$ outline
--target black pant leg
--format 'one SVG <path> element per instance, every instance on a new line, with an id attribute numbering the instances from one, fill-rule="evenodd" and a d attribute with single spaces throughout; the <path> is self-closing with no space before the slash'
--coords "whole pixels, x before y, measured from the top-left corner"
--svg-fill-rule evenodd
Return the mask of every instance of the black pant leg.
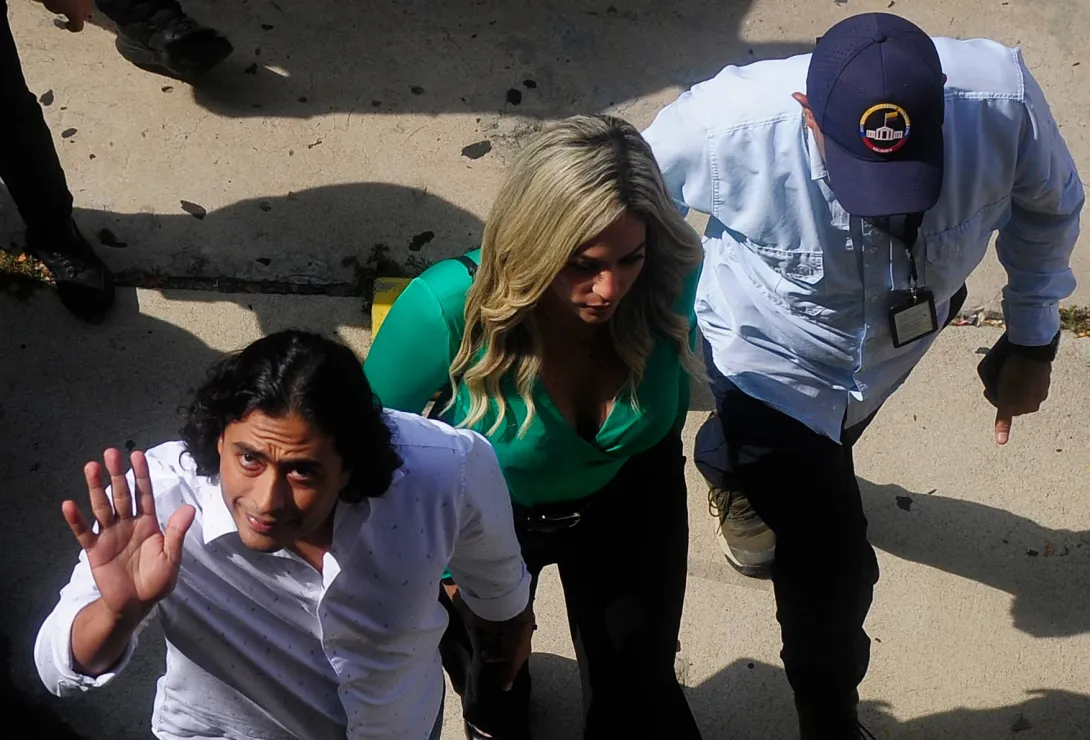
<path id="1" fill-rule="evenodd" d="M 502 669 L 494 664 L 484 663 L 480 658 L 480 649 L 461 616 L 447 598 L 445 591 L 441 590 L 440 601 L 448 611 L 449 623 L 440 643 L 440 652 L 444 668 L 462 699 L 463 718 L 479 730 L 498 740 L 529 740 L 528 720 L 532 680 L 528 661 L 522 666 L 510 691 L 503 691 L 501 676 Z M 534 597 L 542 564 L 534 562 L 533 553 L 528 553 L 524 544 L 524 557 L 532 575 L 531 590 L 531 602 Z"/>
<path id="2" fill-rule="evenodd" d="M 8 190 L 27 228 L 28 241 L 45 240 L 57 237 L 70 238 L 73 201 L 49 130 L 35 95 L 28 89 L 7 15 L 7 0 L 0 0 L 0 178 Z"/>
<path id="3" fill-rule="evenodd" d="M 454 606 L 445 589 L 441 586 L 439 592 L 439 601 L 447 613 L 448 625 L 440 641 L 439 650 L 443 667 L 450 680 L 456 695 L 463 696 L 468 682 L 468 673 L 471 660 L 471 644 L 468 630 L 461 615 Z"/>
<path id="4" fill-rule="evenodd" d="M 856 690 L 869 665 L 870 641 L 863 627 L 878 577 L 877 559 L 867 539 L 867 524 L 854 471 L 851 447 L 841 445 L 729 385 L 723 387 L 717 405 L 729 456 L 729 466 L 741 490 L 778 538 L 772 575 L 783 642 L 782 658 L 801 714 L 818 718 L 823 731 L 814 737 L 853 737 Z"/>
<path id="5" fill-rule="evenodd" d="M 673 668 L 685 594 L 689 534 L 684 462 L 680 438 L 671 435 L 653 449 L 630 460 L 573 531 L 573 540 L 558 563 L 584 688 L 585 736 L 588 740 L 640 737 L 689 740 L 701 737 Z"/>
<path id="6" fill-rule="evenodd" d="M 119 26 L 126 25 L 131 23 L 147 21 L 157 12 L 168 10 L 172 13 L 179 14 L 183 12 L 179 3 L 174 0 L 96 0 L 96 8 Z"/>

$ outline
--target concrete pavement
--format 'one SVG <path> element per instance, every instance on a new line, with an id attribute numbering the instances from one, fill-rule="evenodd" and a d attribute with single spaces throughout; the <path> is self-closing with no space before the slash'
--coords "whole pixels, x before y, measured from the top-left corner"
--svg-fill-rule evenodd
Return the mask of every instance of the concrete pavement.
<path id="1" fill-rule="evenodd" d="M 16 708 L 37 718 L 30 737 L 66 738 L 58 720 L 83 740 L 147 739 L 154 680 L 162 670 L 162 648 L 151 633 L 130 671 L 111 688 L 74 700 L 53 700 L 39 686 L 29 653 L 35 631 L 67 577 L 77 552 L 58 512 L 61 499 L 80 495 L 80 466 L 108 445 L 148 446 L 175 435 L 177 406 L 213 358 L 270 331 L 294 325 L 341 336 L 362 354 L 368 343 L 368 320 L 357 294 L 375 272 L 409 271 L 474 245 L 506 161 L 538 121 L 580 111 L 614 110 L 643 125 L 686 84 L 712 75 L 724 64 L 806 50 L 816 35 L 848 13 L 887 8 L 890 1 L 805 4 L 777 0 L 581 3 L 572 0 L 318 4 L 290 0 L 187 4 L 193 13 L 230 34 L 237 52 L 207 89 L 197 90 L 132 69 L 113 52 L 110 32 L 93 26 L 79 37 L 60 32 L 38 5 L 12 0 L 11 13 L 32 88 L 55 99 L 46 110 L 87 232 L 109 229 L 123 247 L 101 247 L 106 259 L 130 281 L 159 290 L 122 290 L 116 315 L 100 327 L 78 325 L 48 293 L 0 295 L 0 464 L 8 525 L 0 544 L 0 631 L 9 644 L 1 679 L 18 691 Z M 858 469 L 883 573 L 867 628 L 875 640 L 872 670 L 862 688 L 864 718 L 880 738 L 1001 738 L 1086 739 L 1090 734 L 1090 621 L 1085 610 L 1090 583 L 1090 340 L 1065 339 L 1046 410 L 1016 423 L 1010 446 L 996 449 L 974 371 L 979 349 L 996 340 L 994 328 L 950 329 L 859 444 Z M 728 569 L 715 544 L 702 481 L 690 468 L 691 547 L 689 589 L 678 668 L 707 739 L 792 738 L 792 701 L 779 661 L 770 584 L 743 578 Z M 1089 2 L 898 0 L 893 7 L 936 34 L 991 37 L 1022 46 L 1084 171 L 1090 171 L 1090 143 L 1084 123 Z M 542 581 L 535 657 L 535 714 L 541 740 L 578 737 L 579 687 L 555 572 Z M 991 262 L 974 275 L 971 305 L 993 305 L 1004 276 Z M 1073 302 L 1090 305 L 1090 256 L 1081 245 L 1074 261 L 1082 284 Z M 697 388 L 687 430 L 688 442 L 710 407 L 706 391 Z M 17 240 L 18 222 L 7 200 L 0 200 L 0 236 Z M 307 284 L 335 296 L 262 295 L 239 290 L 302 290 Z M 455 703 L 450 701 L 444 739 L 460 738 Z M 493 149 L 475 160 L 463 148 L 485 140 Z M 182 209 L 183 199 L 207 211 L 200 220 Z M 174 285 L 234 290 L 179 291 Z"/>
<path id="2" fill-rule="evenodd" d="M 136 70 L 113 51 L 108 21 L 75 36 L 54 27 L 52 18 L 33 2 L 11 0 L 11 15 L 31 88 L 54 99 L 46 109 L 87 233 L 108 229 L 124 247 L 105 247 L 105 259 L 132 283 L 156 285 L 155 277 L 275 283 L 348 285 L 377 269 L 410 271 L 478 244 L 483 220 L 511 153 L 542 121 L 579 112 L 617 112 L 642 128 L 689 84 L 711 77 L 726 65 L 808 51 L 817 35 L 846 15 L 875 9 L 899 12 L 937 35 L 992 38 L 1022 47 L 1079 162 L 1090 162 L 1090 141 L 1085 122 L 1090 4 L 1084 0 L 1041 3 L 1019 0 L 845 0 L 799 3 L 792 0 L 683 0 L 666 4 L 647 0 L 589 3 L 578 0 L 469 0 L 319 4 L 296 0 L 253 0 L 247 3 L 185 2 L 191 13 L 229 34 L 237 51 L 197 89 Z M 969 305 L 994 305 L 1005 278 L 992 259 L 974 278 Z M 18 239 L 18 220 L 8 208 L 0 212 L 0 235 Z M 1081 275 L 1090 271 L 1090 252 L 1082 248 L 1075 263 Z M 1090 285 L 1082 285 L 1072 300 L 1090 305 Z"/>

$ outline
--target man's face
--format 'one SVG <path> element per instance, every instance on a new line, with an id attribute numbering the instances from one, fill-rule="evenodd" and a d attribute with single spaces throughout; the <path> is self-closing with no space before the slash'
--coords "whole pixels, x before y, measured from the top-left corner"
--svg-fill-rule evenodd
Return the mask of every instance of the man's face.
<path id="1" fill-rule="evenodd" d="M 331 438 L 297 415 L 275 417 L 254 410 L 241 420 L 228 425 L 219 441 L 221 487 L 225 503 L 234 517 L 242 542 L 251 549 L 263 552 L 278 551 L 313 536 L 321 537 L 331 519 L 340 493 L 349 482 L 350 472 L 346 470 Z"/>

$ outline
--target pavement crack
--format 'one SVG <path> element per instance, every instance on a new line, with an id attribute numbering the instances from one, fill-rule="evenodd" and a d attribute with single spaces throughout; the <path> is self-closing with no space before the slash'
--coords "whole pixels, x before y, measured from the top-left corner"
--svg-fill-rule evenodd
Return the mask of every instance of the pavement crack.
<path id="1" fill-rule="evenodd" d="M 319 295 L 334 297 L 362 297 L 369 294 L 373 280 L 329 281 L 272 279 L 265 280 L 248 279 L 220 276 L 175 276 L 128 269 L 115 275 L 115 282 L 120 287 L 162 290 L 188 290 L 212 292 L 310 296 Z"/>

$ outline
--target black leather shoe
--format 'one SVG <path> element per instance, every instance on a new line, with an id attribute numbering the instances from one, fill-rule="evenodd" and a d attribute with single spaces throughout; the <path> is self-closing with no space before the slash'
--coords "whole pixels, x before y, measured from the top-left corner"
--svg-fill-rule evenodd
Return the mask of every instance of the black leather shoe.
<path id="1" fill-rule="evenodd" d="M 212 28 L 205 27 L 185 14 L 175 3 L 168 0 L 149 0 L 132 5 L 128 10 L 130 17 L 136 16 L 140 19 L 119 25 L 116 46 L 123 57 L 140 68 L 182 80 L 193 79 L 212 69 L 232 53 L 233 47 L 228 39 Z"/>
<path id="2" fill-rule="evenodd" d="M 514 740 L 529 740 L 530 736 L 528 728 L 523 728 L 523 730 L 510 736 L 506 735 L 499 737 L 488 734 L 478 729 L 469 722 L 463 719 L 464 732 L 467 740 L 508 740 L 508 736 Z"/>
<path id="3" fill-rule="evenodd" d="M 491 737 L 484 734 L 479 731 L 468 722 L 463 720 L 465 736 L 467 740 L 487 740 Z"/>
<path id="4" fill-rule="evenodd" d="M 83 320 L 94 321 L 101 319 L 114 303 L 115 289 L 111 274 L 73 222 L 70 234 L 62 238 L 34 240 L 28 239 L 27 252 L 45 265 L 53 275 L 60 301 L 72 313 Z"/>

